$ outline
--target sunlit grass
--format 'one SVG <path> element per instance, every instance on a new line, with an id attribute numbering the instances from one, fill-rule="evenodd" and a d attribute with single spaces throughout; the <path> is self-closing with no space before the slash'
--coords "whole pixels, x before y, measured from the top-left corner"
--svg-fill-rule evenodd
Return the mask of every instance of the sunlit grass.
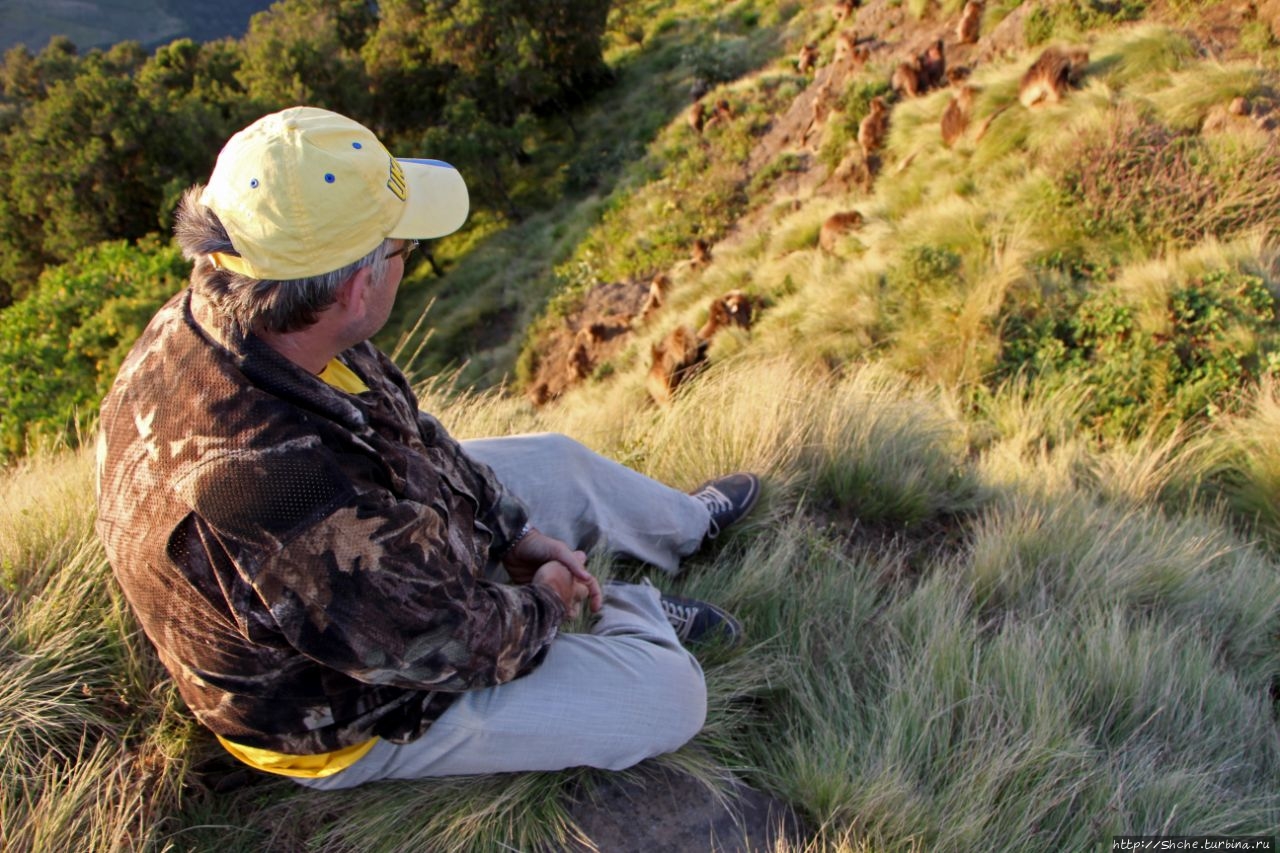
<path id="1" fill-rule="evenodd" d="M 1248 65 L 1235 64 L 1223 66 L 1201 66 L 1174 74 L 1167 84 L 1156 88 L 1147 95 L 1170 126 L 1181 130 L 1199 130 L 1212 106 L 1226 106 L 1236 97 L 1249 97 L 1255 95 L 1264 84 L 1265 77 L 1259 69 Z"/>
<path id="2" fill-rule="evenodd" d="M 0 481 L 0 505 L 5 511 L 0 516 L 0 580 L 10 592 L 18 592 L 18 587 L 38 580 L 70 558 L 86 525 L 95 515 L 92 469 L 89 462 L 93 450 L 87 448 L 76 453 L 54 452 L 32 454 L 6 471 Z"/>
<path id="3" fill-rule="evenodd" d="M 666 762 L 717 787 L 729 767 L 791 801 L 836 849 L 970 849 L 983 838 L 1031 832 L 1057 848 L 1087 845 L 1108 832 L 1187 829 L 1211 819 L 1242 833 L 1267 831 L 1278 808 L 1271 780 L 1280 764 L 1266 687 L 1280 671 L 1280 577 L 1274 559 L 1238 539 L 1215 515 L 1162 508 L 1160 496 L 1184 465 L 1175 441 L 1100 452 L 1073 442 L 1071 404 L 1012 385 L 974 425 L 953 419 L 966 409 L 884 371 L 866 370 L 839 376 L 789 363 L 737 358 L 696 381 L 673 407 L 616 427 L 588 400 L 536 415 L 519 399 L 424 389 L 428 406 L 461 435 L 536 429 L 594 430 L 605 450 L 681 487 L 734 467 L 758 470 L 766 476 L 766 499 L 758 515 L 682 579 L 658 581 L 733 608 L 748 627 L 752 647 L 741 656 L 708 660 L 713 709 L 706 732 Z M 159 769 L 168 786 L 206 747 L 173 730 L 164 693 L 134 686 L 125 696 L 143 704 L 127 714 L 114 697 L 122 684 L 156 677 L 154 666 L 130 675 L 126 656 L 104 654 L 102 642 L 121 643 L 118 611 L 97 549 L 83 545 L 44 588 L 45 607 L 28 604 L 6 637 L 39 639 L 5 665 L 6 707 L 27 708 L 33 716 L 12 720 L 8 766 L 25 768 L 6 788 L 6 831 L 12 839 L 92 820 L 104 850 L 147 820 L 178 844 L 224 835 L 205 826 L 236 825 L 228 850 L 304 845 L 320 849 L 408 851 L 447 839 L 449 849 L 557 848 L 575 836 L 565 803 L 591 775 L 578 772 L 380 786 L 323 796 L 274 782 L 249 795 L 190 802 L 139 784 Z M 126 718 L 143 762 L 80 746 L 86 732 L 124 738 Z M 1035 483 L 1061 454 L 1068 461 L 1053 491 Z M 115 788 L 89 789 L 79 772 L 105 768 Z M 965 447 L 974 440 L 987 449 L 976 466 Z M 13 753 L 19 736 L 32 745 Z"/>
<path id="4" fill-rule="evenodd" d="M 1261 537 L 1274 547 L 1280 546 L 1280 395 L 1274 381 L 1262 383 L 1245 410 L 1227 419 L 1220 433 L 1205 437 L 1194 445 L 1195 469 L 1221 483 L 1223 496 Z"/>
<path id="5" fill-rule="evenodd" d="M 1106 287 L 1134 317 L 1133 335 L 1169 334 L 1168 295 L 1215 270 L 1242 271 L 1280 293 L 1274 238 L 1253 231 L 1166 250 L 1094 233 L 1065 216 L 1052 166 L 1123 107 L 1192 131 L 1213 105 L 1275 82 L 1256 68 L 1208 64 L 1190 54 L 1181 35 L 1145 27 L 1095 35 L 1086 82 L 1064 105 L 1029 112 L 1016 103 L 1017 81 L 1035 50 L 980 65 L 975 124 L 1003 109 L 985 134 L 944 150 L 936 128 L 945 92 L 896 106 L 886 165 L 871 193 L 809 190 L 757 202 L 755 232 L 729 235 L 704 272 L 675 264 L 670 304 L 615 358 L 612 371 L 539 410 L 506 385 L 519 339 L 480 351 L 462 372 L 434 370 L 433 336 L 450 336 L 446 352 L 472 333 L 453 322 L 507 311 L 521 329 L 565 278 L 633 270 L 674 258 L 711 165 L 680 116 L 693 64 L 762 65 L 770 77 L 716 81 L 752 121 L 800 91 L 780 48 L 832 27 L 827 9 L 747 3 L 699 7 L 716 22 L 701 46 L 695 18 L 651 3 L 611 54 L 626 67 L 617 95 L 638 151 L 604 153 L 620 171 L 558 213 L 493 224 L 469 246 L 450 246 L 446 279 L 410 278 L 403 294 L 407 327 L 437 300 L 401 355 L 419 383 L 420 402 L 460 438 L 555 430 L 682 490 L 732 469 L 759 471 L 766 485 L 758 511 L 660 586 L 718 601 L 744 620 L 750 642 L 739 655 L 707 654 L 710 706 L 707 729 L 688 747 L 630 774 L 643 782 L 654 765 L 691 775 L 716 797 L 737 777 L 784 799 L 808 821 L 809 838 L 777 842 L 774 852 L 1094 849 L 1113 834 L 1275 833 L 1280 826 L 1280 740 L 1275 723 L 1280 654 L 1280 398 L 1272 377 L 1240 390 L 1216 415 L 1181 424 L 1153 415 L 1135 435 L 1099 437 L 1092 419 L 1100 388 L 1076 374 L 1037 375 L 1034 364 L 1004 364 L 1011 309 L 1031 311 Z M 0 754 L 0 847 L 18 850 L 147 850 L 175 849 L 373 851 L 562 849 L 581 838 L 568 807 L 605 777 L 589 771 L 389 784 L 322 795 L 274 778 L 218 794 L 201 763 L 231 766 L 182 706 L 128 613 L 93 534 L 92 452 L 38 454 L 0 473 Z M 701 323 L 709 298 L 738 286 L 762 301 L 755 327 L 716 337 L 707 368 L 663 408 L 643 389 L 649 345 L 677 323 Z M 826 216 L 857 208 L 866 222 L 829 254 L 815 244 Z M 736 157 L 752 138 L 745 124 L 711 144 Z M 661 103 L 634 84 L 661 68 Z M 583 138 L 598 139 L 612 119 L 595 115 Z M 592 565 L 605 574 L 624 570 L 596 555 Z"/>

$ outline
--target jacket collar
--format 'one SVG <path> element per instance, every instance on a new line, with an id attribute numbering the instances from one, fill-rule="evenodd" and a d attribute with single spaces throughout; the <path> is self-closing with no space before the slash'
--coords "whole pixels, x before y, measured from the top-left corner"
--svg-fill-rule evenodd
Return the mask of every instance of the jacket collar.
<path id="1" fill-rule="evenodd" d="M 184 301 L 184 313 L 193 329 L 221 351 L 221 356 L 242 373 L 255 386 L 296 406 L 315 411 L 357 432 L 368 426 L 369 418 L 365 410 L 350 397 L 329 385 L 318 377 L 281 355 L 256 335 L 242 333 L 237 326 L 218 314 L 206 300 L 188 288 Z"/>

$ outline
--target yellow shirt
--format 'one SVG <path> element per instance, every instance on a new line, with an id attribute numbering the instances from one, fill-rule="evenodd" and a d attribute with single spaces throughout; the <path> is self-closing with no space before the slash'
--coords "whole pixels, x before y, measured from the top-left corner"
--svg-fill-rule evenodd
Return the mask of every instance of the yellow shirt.
<path id="1" fill-rule="evenodd" d="M 279 775 L 307 778 L 317 778 L 332 775 L 352 765 L 366 754 L 377 742 L 376 738 L 331 752 L 308 755 L 293 755 L 240 745 L 215 734 L 220 743 L 232 756 L 258 770 Z"/>
<path id="2" fill-rule="evenodd" d="M 334 358 L 328 364 L 323 371 L 319 374 L 319 378 L 331 386 L 348 393 L 355 394 L 363 393 L 369 390 L 359 376 L 338 359 Z"/>
<path id="3" fill-rule="evenodd" d="M 329 776 L 351 766 L 368 752 L 376 742 L 376 738 L 331 752 L 308 755 L 293 755 L 240 745 L 215 735 L 224 748 L 233 756 L 244 763 L 264 772 L 295 777 L 314 778 Z M 357 394 L 370 390 L 357 375 L 335 357 L 318 376 L 331 386 L 348 393 Z"/>

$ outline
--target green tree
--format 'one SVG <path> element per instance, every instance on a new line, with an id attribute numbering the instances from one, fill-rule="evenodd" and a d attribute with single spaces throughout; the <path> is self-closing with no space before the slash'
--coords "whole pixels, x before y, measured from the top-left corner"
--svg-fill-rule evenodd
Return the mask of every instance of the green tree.
<path id="1" fill-rule="evenodd" d="M 360 50 L 376 22 L 375 13 L 364 0 L 283 0 L 252 18 L 249 31 L 243 41 L 243 63 L 238 77 L 250 96 L 273 109 L 304 105 L 323 107 L 358 118 L 368 114 L 370 88 Z"/>
<path id="2" fill-rule="evenodd" d="M 41 267 L 68 259 L 80 249 L 105 239 L 139 236 L 157 228 L 155 193 L 146 190 L 164 182 L 159 176 L 169 170 L 169 163 L 147 147 L 158 140 L 153 132 L 156 123 L 153 105 L 139 98 L 132 80 L 114 73 L 106 62 L 86 62 L 83 72 L 72 80 L 55 82 L 46 98 L 29 107 L 18 126 L 4 139 L 3 162 L 7 176 L 0 220 L 5 229 L 0 277 L 15 285 L 32 280 Z"/>
<path id="3" fill-rule="evenodd" d="M 183 188 L 207 175 L 225 138 L 264 110 L 247 98 L 235 77 L 240 64 L 232 42 L 201 46 L 181 39 L 147 56 L 136 43 L 122 43 L 105 52 L 93 51 L 80 62 L 73 77 L 56 79 L 22 110 L 20 117 L 0 142 L 0 307 L 23 296 L 44 266 L 69 260 L 80 249 L 108 239 L 135 239 L 153 231 L 168 231 L 173 205 Z M 15 75 L 24 65 L 20 54 L 12 55 Z"/>
<path id="4" fill-rule="evenodd" d="M 173 205 L 183 188 L 208 175 L 222 142 L 235 130 L 271 110 L 302 103 L 328 107 L 370 124 L 397 150 L 431 151 L 451 158 L 475 177 L 475 201 L 519 215 L 515 196 L 524 197 L 530 185 L 521 172 L 528 160 L 526 148 L 542 114 L 564 110 L 608 77 L 600 48 L 608 11 L 608 0 L 382 0 L 284 0 L 254 17 L 245 39 L 202 45 L 179 39 L 149 56 L 132 41 L 79 57 L 71 41 L 55 38 L 36 56 L 21 48 L 6 54 L 0 85 L 0 307 L 22 297 L 43 267 L 66 261 L 79 249 L 105 239 L 135 239 L 157 229 L 167 230 Z"/>
<path id="5" fill-rule="evenodd" d="M 523 112 L 543 109 L 563 100 L 588 94 L 609 76 L 600 51 L 608 10 L 608 0 L 438 0 L 423 3 L 423 18 L 437 60 L 457 70 L 455 89 L 482 104 L 487 117 L 501 125 L 511 126 Z"/>
<path id="6" fill-rule="evenodd" d="M 79 65 L 79 53 L 77 47 L 68 37 L 61 35 L 54 35 L 38 55 L 36 61 L 42 86 L 46 89 L 54 83 L 72 79 L 77 72 Z"/>
<path id="7" fill-rule="evenodd" d="M 608 0 L 553 0 L 537 3 L 526 0 L 383 0 L 378 29 L 365 45 L 364 54 L 372 83 L 379 95 L 377 126 L 398 136 L 403 148 L 413 147 L 447 158 L 467 172 L 477 201 L 519 216 L 514 190 L 519 172 L 528 159 L 526 145 L 542 114 L 567 111 L 569 104 L 588 95 L 610 77 L 600 52 L 608 10 Z"/>
<path id="8" fill-rule="evenodd" d="M 455 164 L 466 174 L 468 186 L 472 196 L 518 220 L 522 213 L 514 197 L 513 190 L 523 140 L 532 132 L 533 119 L 527 113 L 520 116 L 510 125 L 504 126 L 490 119 L 478 103 L 469 97 L 456 95 L 449 100 L 438 123 L 422 134 L 415 148 Z"/>
<path id="9" fill-rule="evenodd" d="M 40 97 L 43 91 L 35 58 L 24 45 L 18 45 L 5 52 L 3 64 L 0 68 L 0 132 L 6 132 L 16 120 L 24 106 Z"/>
<path id="10" fill-rule="evenodd" d="M 163 140 L 169 150 L 154 152 L 169 162 L 170 170 L 161 186 L 151 188 L 156 205 L 156 224 L 162 230 L 168 230 L 174 208 L 182 192 L 194 182 L 201 181 L 212 171 L 218 151 L 229 136 L 269 110 L 248 96 L 236 77 L 241 65 L 241 52 L 236 42 L 225 40 L 199 45 L 189 39 L 180 39 L 157 49 L 139 71 L 136 82 L 139 97 L 153 106 L 155 138 Z"/>
<path id="11" fill-rule="evenodd" d="M 367 124 L 383 138 L 393 139 L 407 133 L 412 134 L 439 122 L 446 103 L 451 69 L 438 58 L 426 29 L 422 0 L 384 0 L 379 6 L 379 21 L 361 50 L 371 92 L 371 101 Z"/>
<path id="12" fill-rule="evenodd" d="M 162 245 L 153 238 L 132 245 L 125 241 L 109 242 L 78 252 L 71 262 L 45 270 L 30 296 L 0 311 L 0 375 L 7 377 L 0 389 L 0 461 L 23 453 L 29 441 L 39 436 L 70 434 L 73 424 L 90 421 L 128 351 L 157 308 L 184 284 L 190 268 L 174 245 Z"/>

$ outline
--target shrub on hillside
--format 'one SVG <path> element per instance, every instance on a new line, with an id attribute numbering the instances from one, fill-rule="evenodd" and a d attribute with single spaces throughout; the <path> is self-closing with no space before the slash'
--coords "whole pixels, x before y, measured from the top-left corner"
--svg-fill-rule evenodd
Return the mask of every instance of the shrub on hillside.
<path id="1" fill-rule="evenodd" d="M 1240 404 L 1240 388 L 1280 371 L 1280 326 L 1277 322 L 1277 300 L 1261 278 L 1237 270 L 1219 269 L 1170 288 L 1162 303 L 1146 310 L 1111 287 L 1085 295 L 1065 293 L 1052 300 L 1052 307 L 1026 308 L 1005 320 L 1000 373 L 1005 376 L 1025 370 L 1051 381 L 1083 381 L 1091 391 L 1087 416 L 1099 434 L 1112 437 L 1137 435 L 1153 425 L 1205 419 Z"/>
<path id="2" fill-rule="evenodd" d="M 717 40 L 712 42 L 698 42 L 685 49 L 681 57 L 682 63 L 690 68 L 695 79 L 700 80 L 709 87 L 732 81 L 748 70 L 748 59 L 744 54 L 745 44 L 737 40 Z"/>
<path id="3" fill-rule="evenodd" d="M 963 260 L 959 254 L 947 246 L 915 245 L 906 248 L 899 259 L 886 272 L 884 281 L 887 290 L 895 296 L 886 308 L 905 323 L 922 320 L 928 313 L 928 307 L 938 296 L 948 296 L 958 289 L 963 279 Z"/>
<path id="4" fill-rule="evenodd" d="M 1028 14 L 1023 28 L 1028 45 L 1038 45 L 1048 41 L 1055 36 L 1074 35 L 1124 22 L 1140 19 L 1148 4 L 1142 0 L 1121 0 L 1117 2 L 1103 2 L 1099 0 L 1070 0 L 1033 7 Z"/>
<path id="5" fill-rule="evenodd" d="M 1259 227 L 1274 227 L 1276 210 L 1280 210 L 1280 144 L 1273 139 L 1258 147 L 1177 134 L 1154 121 L 1128 114 L 1076 145 L 1056 168 L 1055 179 L 1063 194 L 1064 214 L 1078 221 L 1084 233 L 1098 240 L 1114 239 L 1159 250 L 1171 246 L 1190 246 L 1208 237 L 1225 238 Z"/>
<path id="6" fill-rule="evenodd" d="M 79 253 L 71 262 L 45 270 L 30 296 L 0 311 L 0 375 L 7 377 L 0 389 L 0 461 L 23 453 L 31 440 L 69 432 L 78 420 L 92 417 L 131 346 L 157 308 L 184 284 L 190 268 L 175 247 L 160 245 L 154 238 L 131 245 L 124 241 L 104 243 Z"/>

